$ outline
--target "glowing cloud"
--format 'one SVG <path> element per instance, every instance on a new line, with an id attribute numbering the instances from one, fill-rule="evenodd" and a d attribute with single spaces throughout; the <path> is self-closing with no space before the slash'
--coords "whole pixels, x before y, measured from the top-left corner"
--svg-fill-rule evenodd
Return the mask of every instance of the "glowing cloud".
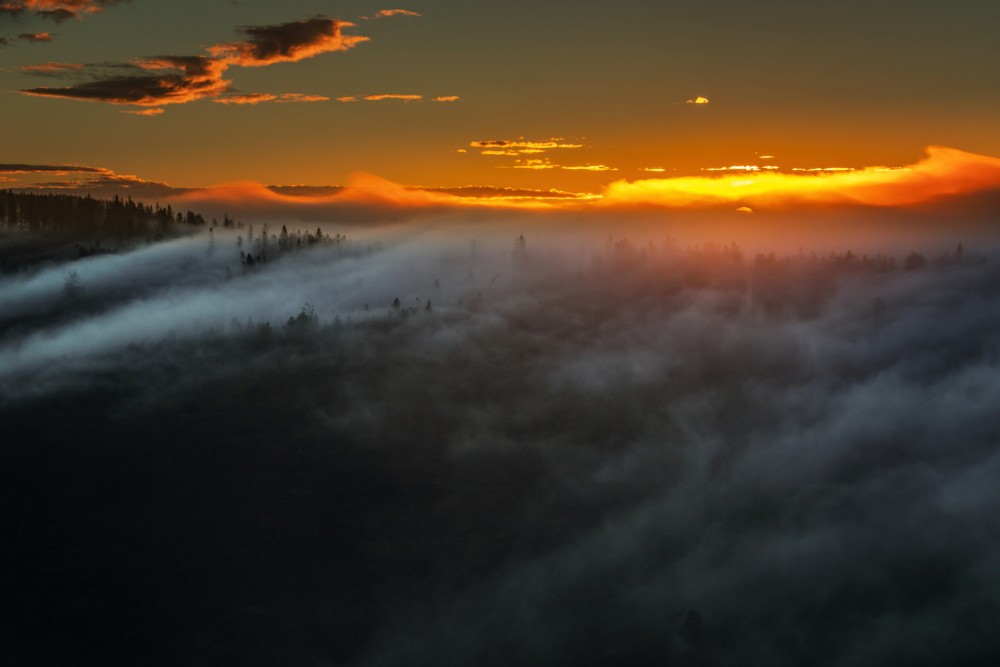
<path id="1" fill-rule="evenodd" d="M 613 182 L 604 191 L 604 203 L 614 205 L 647 205 L 673 207 L 709 206 L 737 202 L 761 206 L 779 206 L 803 202 L 834 203 L 858 203 L 872 205 L 895 206 L 919 203 L 942 195 L 959 194 L 1000 187 L 1000 159 L 968 153 L 955 149 L 932 146 L 927 149 L 927 157 L 912 166 L 901 169 L 875 167 L 849 171 L 801 173 L 788 174 L 772 172 L 711 177 L 685 177 Z"/>
<path id="2" fill-rule="evenodd" d="M 123 113 L 140 116 L 153 117 L 158 116 L 164 113 L 164 109 L 160 108 L 147 108 L 149 109 L 131 110 L 123 111 Z"/>
<path id="3" fill-rule="evenodd" d="M 541 170 L 555 170 L 600 172 L 611 171 L 617 171 L 617 168 L 610 167 L 605 165 L 563 165 L 551 163 L 548 159 L 527 159 L 525 160 L 520 160 L 511 168 L 518 169 Z"/>
<path id="4" fill-rule="evenodd" d="M 512 167 L 515 169 L 544 170 L 555 169 L 559 168 L 559 165 L 552 164 L 545 160 L 537 159 L 531 159 L 522 161 L 519 160 L 517 164 Z"/>
<path id="5" fill-rule="evenodd" d="M 600 164 L 598 165 L 566 166 L 560 166 L 561 169 L 569 171 L 592 171 L 597 172 L 612 171 L 616 171 L 619 169 Z"/>
<path id="6" fill-rule="evenodd" d="M 543 141 L 528 141 L 521 138 L 515 140 L 483 140 L 470 142 L 470 146 L 474 148 L 489 149 L 497 149 L 520 150 L 526 149 L 543 151 L 553 149 L 576 149 L 583 148 L 583 144 L 578 144 L 566 143 L 560 138 L 554 138 Z"/>
<path id="7" fill-rule="evenodd" d="M 439 96 L 431 99 L 431 101 L 435 102 L 444 103 L 455 102 L 461 99 L 459 96 Z"/>
<path id="8" fill-rule="evenodd" d="M 267 93 L 250 93 L 252 94 L 234 95 L 214 99 L 213 102 L 221 104 L 234 105 L 254 105 L 271 102 L 276 103 L 304 103 L 329 101 L 329 97 L 318 95 L 312 95 L 293 93 L 288 93 L 279 95 Z"/>
<path id="9" fill-rule="evenodd" d="M 355 175 L 349 184 L 343 187 L 267 186 L 251 182 L 233 183 L 175 193 L 159 200 L 196 207 L 211 214 L 236 211 L 241 216 L 260 217 L 293 215 L 298 219 L 333 220 L 399 219 L 433 210 L 443 211 L 470 208 L 501 209 L 550 209 L 575 202 L 581 204 L 593 198 L 592 194 L 561 191 L 468 186 L 455 188 L 431 188 L 404 186 L 370 174 L 361 173 Z"/>
<path id="10" fill-rule="evenodd" d="M 252 94 L 235 95 L 217 98 L 212 101 L 216 103 L 230 105 L 256 105 L 260 103 L 273 101 L 277 99 L 277 95 L 265 93 L 250 93 Z"/>
<path id="11" fill-rule="evenodd" d="M 403 9 L 382 9 L 374 13 L 370 18 L 375 19 L 394 17 L 400 16 L 407 17 L 419 17 L 423 16 L 419 12 Z"/>
<path id="12" fill-rule="evenodd" d="M 279 95 L 275 101 L 277 103 L 309 103 L 330 101 L 330 98 L 326 96 L 310 94 L 289 93 Z"/>
<path id="13" fill-rule="evenodd" d="M 352 103 L 362 101 L 370 101 L 374 102 L 383 101 L 390 101 L 394 100 L 398 101 L 411 102 L 421 101 L 424 99 L 423 95 L 409 94 L 372 94 L 361 96 L 346 96 L 338 97 L 337 101 L 345 103 Z"/>
<path id="14" fill-rule="evenodd" d="M 172 197 L 171 201 L 187 205 L 214 206 L 222 205 L 230 210 L 239 210 L 242 206 L 264 211 L 287 209 L 291 207 L 306 217 L 323 217 L 338 209 L 347 209 L 357 211 L 368 208 L 372 213 L 389 209 L 418 210 L 447 206 L 455 203 L 459 199 L 451 195 L 410 188 L 380 178 L 370 174 L 356 174 L 347 187 L 334 189 L 331 193 L 306 196 L 289 194 L 253 182 L 233 183 L 195 190 Z"/>
<path id="15" fill-rule="evenodd" d="M 780 169 L 780 167 L 772 165 L 766 165 L 762 166 L 758 165 L 734 165 L 726 167 L 704 168 L 701 171 L 716 172 L 723 172 L 727 171 L 742 172 L 775 171 Z"/>
<path id="16" fill-rule="evenodd" d="M 688 99 L 685 104 L 700 105 L 706 105 L 710 103 L 710 99 L 700 96 L 693 99 Z"/>
<path id="17" fill-rule="evenodd" d="M 239 210 L 252 217 L 281 212 L 319 221 L 329 214 L 352 220 L 375 218 L 388 214 L 390 219 L 431 209 L 490 208 L 532 208 L 575 211 L 623 208 L 632 210 L 654 207 L 713 208 L 745 215 L 804 205 L 839 205 L 908 206 L 946 195 L 966 195 L 993 189 L 1000 191 L 1000 158 L 981 156 L 947 148 L 930 147 L 926 158 L 905 169 L 876 167 L 847 172 L 781 173 L 767 172 L 651 179 L 613 182 L 600 193 L 569 193 L 562 191 L 486 187 L 434 188 L 398 185 L 369 175 L 358 176 L 348 186 L 265 186 L 254 183 L 240 183 L 200 189 L 181 189 L 100 168 L 77 165 L 0 164 L 0 178 L 24 174 L 24 180 L 48 180 L 26 186 L 34 189 L 72 191 L 107 195 L 128 193 L 154 197 L 159 201 L 199 202 L 215 206 L 211 213 Z M 615 169 L 606 165 L 560 165 L 545 159 L 524 159 L 503 169 L 607 172 Z"/>
<path id="18" fill-rule="evenodd" d="M 423 95 L 409 94 L 374 94 L 361 97 L 362 100 L 367 101 L 384 101 L 388 100 L 407 101 L 420 101 L 423 99 Z"/>
<path id="19" fill-rule="evenodd" d="M 823 167 L 821 168 L 793 168 L 792 172 L 842 172 L 855 171 L 855 169 L 851 167 Z"/>
<path id="20" fill-rule="evenodd" d="M 18 39 L 31 43 L 42 43 L 54 41 L 54 36 L 47 32 L 41 32 L 39 33 L 23 33 L 18 35 Z"/>

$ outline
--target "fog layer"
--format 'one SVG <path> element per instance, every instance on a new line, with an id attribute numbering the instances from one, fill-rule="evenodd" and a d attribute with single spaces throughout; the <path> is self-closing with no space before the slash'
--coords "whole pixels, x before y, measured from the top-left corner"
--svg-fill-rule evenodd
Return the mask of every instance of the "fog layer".
<path id="1" fill-rule="evenodd" d="M 1000 653 L 1000 561 L 999 486 L 1000 269 L 988 245 L 916 253 L 904 242 L 835 253 L 751 254 L 729 244 L 688 246 L 664 239 L 537 234 L 509 222 L 462 231 L 426 225 L 308 242 L 216 232 L 6 277 L 0 281 L 0 511 L 8 528 L 0 579 L 7 594 L 0 648 L 20 664 L 179 664 L 344 665 L 482 664 L 881 665 L 994 664 Z"/>

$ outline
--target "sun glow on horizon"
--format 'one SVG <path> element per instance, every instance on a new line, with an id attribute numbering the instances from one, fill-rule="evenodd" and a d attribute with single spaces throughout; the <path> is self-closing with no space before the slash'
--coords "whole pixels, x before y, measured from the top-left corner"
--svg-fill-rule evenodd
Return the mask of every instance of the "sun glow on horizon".
<path id="1" fill-rule="evenodd" d="M 903 206 L 920 204 L 944 195 L 959 195 L 1000 188 L 1000 159 L 932 145 L 922 160 L 904 167 L 825 168 L 778 171 L 735 166 L 696 176 L 666 175 L 662 166 L 641 169 L 652 176 L 635 180 L 615 180 L 592 189 L 555 190 L 547 185 L 520 187 L 494 183 L 437 188 L 431 184 L 404 185 L 370 174 L 358 173 L 345 185 L 312 185 L 312 194 L 287 195 L 281 185 L 273 189 L 255 181 L 231 182 L 205 187 L 182 188 L 133 176 L 123 176 L 106 168 L 75 165 L 0 165 L 5 187 L 41 191 L 113 192 L 142 197 L 138 188 L 152 188 L 157 199 L 196 204 L 236 202 L 251 208 L 280 206 L 291 210 L 343 204 L 413 210 L 477 208 L 567 210 L 629 208 L 708 208 L 730 205 L 742 212 L 816 204 L 857 204 L 879 206 Z M 541 174 L 557 171 L 600 174 L 617 170 L 604 164 L 562 165 L 542 159 L 525 159 L 513 165 L 514 170 L 536 170 Z M 58 174 L 63 180 L 51 180 Z"/>
<path id="2" fill-rule="evenodd" d="M 708 206 L 722 203 L 752 201 L 759 205 L 789 205 L 805 202 L 836 203 L 857 203 L 888 206 L 915 204 L 943 195 L 959 194 L 1000 187 L 1000 158 L 978 155 L 947 147 L 931 146 L 926 149 L 927 157 L 913 165 L 901 168 L 871 167 L 860 169 L 827 169 L 782 173 L 730 167 L 723 171 L 741 171 L 740 175 L 660 178 L 631 181 L 621 180 L 609 184 L 604 192 L 604 201 L 609 204 L 679 207 Z"/>

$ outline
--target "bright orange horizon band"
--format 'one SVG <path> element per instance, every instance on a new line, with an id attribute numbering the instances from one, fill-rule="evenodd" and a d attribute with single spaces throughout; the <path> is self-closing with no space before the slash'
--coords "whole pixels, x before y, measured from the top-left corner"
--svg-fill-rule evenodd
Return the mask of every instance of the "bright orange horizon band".
<path id="1" fill-rule="evenodd" d="M 468 197 L 403 186 L 369 174 L 359 174 L 341 191 L 331 195 L 305 196 L 277 193 L 258 183 L 230 183 L 196 190 L 171 198 L 176 202 L 194 203 L 210 201 L 254 201 L 302 206 L 333 203 L 358 204 L 387 204 L 407 208 L 466 206 L 508 208 L 576 209 L 583 206 L 604 208 L 629 207 L 700 208 L 731 204 L 735 207 L 787 208 L 800 204 L 825 204 L 853 203 L 878 206 L 898 206 L 919 204 L 941 196 L 967 194 L 1000 187 L 1000 159 L 938 146 L 927 147 L 927 157 L 912 165 L 904 167 L 869 167 L 853 171 L 806 173 L 786 173 L 770 172 L 708 176 L 618 180 L 606 185 L 602 192 L 563 199 L 523 196 Z"/>

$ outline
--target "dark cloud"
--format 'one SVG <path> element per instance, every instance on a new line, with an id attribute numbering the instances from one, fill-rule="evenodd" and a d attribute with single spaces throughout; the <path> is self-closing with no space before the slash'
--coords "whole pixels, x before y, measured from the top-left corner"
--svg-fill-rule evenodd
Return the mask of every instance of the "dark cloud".
<path id="1" fill-rule="evenodd" d="M 181 103 L 219 95 L 230 89 L 232 83 L 221 78 L 222 69 L 217 61 L 208 57 L 186 56 L 166 56 L 135 61 L 133 68 L 138 74 L 90 81 L 60 88 L 40 87 L 21 91 L 30 95 L 149 106 L 162 104 Z"/>
<path id="2" fill-rule="evenodd" d="M 66 9 L 56 9 L 58 10 L 44 11 L 38 11 L 37 14 L 41 17 L 50 19 L 58 23 L 74 18 L 78 18 L 78 15 L 73 11 Z"/>
<path id="3" fill-rule="evenodd" d="M 512 188 L 489 186 L 464 186 L 451 188 L 424 188 L 429 191 L 445 193 L 460 197 L 503 198 L 518 198 L 563 199 L 567 200 L 588 198 L 589 194 L 583 193 L 577 193 L 553 189 Z"/>
<path id="4" fill-rule="evenodd" d="M 18 68 L 22 73 L 34 75 L 54 77 L 60 77 L 79 72 L 85 68 L 84 64 L 72 63 L 45 62 L 36 64 L 22 66 Z"/>
<path id="5" fill-rule="evenodd" d="M 8 16 L 17 18 L 26 13 L 59 22 L 70 19 L 79 18 L 87 14 L 97 13 L 118 3 L 118 0 L 6 0 L 0 4 L 0 16 Z"/>
<path id="6" fill-rule="evenodd" d="M 91 196 L 99 198 L 126 197 L 142 198 L 154 200 L 183 195 L 188 189 L 172 187 L 164 183 L 147 180 L 131 175 L 118 174 L 107 168 L 78 165 L 55 165 L 11 164 L 0 164 L 0 174 L 17 174 L 18 178 L 11 178 L 7 187 L 23 191 Z M 43 177 L 63 177 L 58 180 L 39 180 Z"/>
<path id="7" fill-rule="evenodd" d="M 264 66 L 279 62 L 294 62 L 325 52 L 346 50 L 366 41 L 366 37 L 343 35 L 342 29 L 354 25 L 337 19 L 315 18 L 282 24 L 242 28 L 239 32 L 249 38 L 245 41 L 214 46 L 209 50 L 213 53 L 232 60 L 232 64 L 246 67 L 253 66 Z"/>
<path id="8" fill-rule="evenodd" d="M 101 198 L 109 198 L 115 196 L 131 196 L 137 199 L 161 199 L 186 193 L 188 189 L 174 187 L 161 182 L 151 181 L 132 176 L 115 174 L 110 171 L 100 176 L 74 181 L 60 181 L 34 184 L 33 189 L 50 191 L 59 190 L 71 191 L 75 194 L 89 195 Z"/>
<path id="9" fill-rule="evenodd" d="M 501 198 L 505 199 L 518 198 L 571 200 L 585 198 L 590 196 L 584 193 L 576 193 L 552 189 L 511 188 L 491 186 L 461 186 L 452 188 L 434 187 L 412 187 L 411 190 L 445 194 L 463 198 Z M 286 186 L 271 185 L 266 187 L 275 193 L 303 197 L 322 197 L 335 195 L 344 191 L 344 186 L 306 186 L 302 185 Z"/>
<path id="10" fill-rule="evenodd" d="M 84 83 L 69 87 L 54 88 L 42 87 L 22 90 L 27 94 L 36 96 L 53 97 L 106 102 L 118 104 L 164 104 L 170 101 L 190 101 L 204 96 L 203 91 L 212 96 L 225 91 L 225 87 L 220 88 L 203 82 L 193 83 L 187 80 L 181 75 L 165 75 L 157 77 L 140 76 L 134 77 L 122 77 Z"/>
<path id="11" fill-rule="evenodd" d="M 232 82 L 223 77 L 230 67 L 259 67 L 281 62 L 294 62 L 328 52 L 346 50 L 366 41 L 367 37 L 343 35 L 342 28 L 352 25 L 332 19 L 312 19 L 277 25 L 242 29 L 251 38 L 246 41 L 216 45 L 209 48 L 210 56 L 162 56 L 138 59 L 127 65 L 130 74 L 100 78 L 64 87 L 37 87 L 19 91 L 29 95 L 104 102 L 115 104 L 150 106 L 181 104 L 205 98 L 217 98 L 232 89 Z M 290 95 L 276 100 L 288 102 L 318 101 L 319 96 Z M 220 98 L 231 101 L 235 98 Z"/>
<path id="12" fill-rule="evenodd" d="M 291 186 L 269 185 L 267 189 L 278 194 L 304 197 L 329 196 L 338 194 L 344 190 L 344 186 L 317 186 L 295 185 Z"/>
<path id="13" fill-rule="evenodd" d="M 107 169 L 77 165 L 43 165 L 29 164 L 7 163 L 0 163 L 0 173 L 39 173 L 56 172 L 61 173 L 84 172 L 105 173 Z"/>

